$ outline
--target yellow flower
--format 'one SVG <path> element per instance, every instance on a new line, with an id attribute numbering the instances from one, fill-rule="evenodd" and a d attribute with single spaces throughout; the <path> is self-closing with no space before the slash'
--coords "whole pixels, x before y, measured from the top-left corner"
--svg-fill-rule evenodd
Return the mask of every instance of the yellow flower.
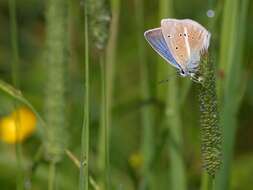
<path id="1" fill-rule="evenodd" d="M 141 153 L 135 153 L 131 155 L 129 159 L 129 164 L 130 162 L 131 167 L 137 170 L 141 168 L 143 164 L 143 157 Z"/>
<path id="2" fill-rule="evenodd" d="M 15 111 L 11 113 L 11 114 L 0 119 L 0 139 L 4 142 L 10 144 L 15 144 L 15 143 L 24 141 L 27 138 L 32 135 L 35 130 L 36 122 L 36 117 L 34 113 L 32 111 L 25 107 L 20 107 Z"/>

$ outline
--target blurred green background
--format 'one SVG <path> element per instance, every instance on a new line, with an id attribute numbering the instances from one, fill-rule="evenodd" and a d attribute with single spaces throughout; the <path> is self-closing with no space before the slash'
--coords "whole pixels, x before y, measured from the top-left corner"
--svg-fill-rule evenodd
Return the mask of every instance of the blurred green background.
<path id="1" fill-rule="evenodd" d="M 253 29 L 253 2 L 248 0 L 225 0 L 221 1 L 211 0 L 156 0 L 113 0 L 109 1 L 93 0 L 88 7 L 90 11 L 88 16 L 89 30 L 89 119 L 89 159 L 90 189 L 115 189 L 119 190 L 152 189 L 158 190 L 173 189 L 205 189 L 203 182 L 203 169 L 201 160 L 198 92 L 194 83 L 188 78 L 182 78 L 176 74 L 176 71 L 154 52 L 145 40 L 143 34 L 146 30 L 160 26 L 160 20 L 167 17 L 193 19 L 205 26 L 212 34 L 211 55 L 217 69 L 217 81 L 221 129 L 223 133 L 223 166 L 216 176 L 214 189 L 248 190 L 253 189 L 253 77 L 252 73 Z M 37 118 L 36 132 L 18 144 L 0 142 L 0 189 L 6 190 L 19 189 L 79 189 L 79 170 L 65 152 L 69 150 L 79 159 L 81 154 L 81 136 L 84 106 L 88 103 L 83 101 L 87 92 L 84 83 L 87 72 L 84 62 L 85 54 L 84 2 L 75 0 L 63 1 L 42 1 L 28 0 L 16 1 L 16 7 L 13 0 L 0 0 L 0 79 L 20 90 L 24 96 L 37 111 L 43 120 L 59 127 L 54 130 L 52 126 L 48 126 L 46 134 L 41 133 L 42 123 Z M 12 96 L 1 87 L 0 100 L 0 115 L 3 119 L 24 104 Z M 54 186 L 50 186 L 51 171 L 50 163 L 56 163 Z M 207 10 L 214 10 L 214 17 L 207 17 Z M 157 83 L 169 77 L 168 83 Z M 17 34 L 15 30 L 15 22 L 17 27 Z"/>

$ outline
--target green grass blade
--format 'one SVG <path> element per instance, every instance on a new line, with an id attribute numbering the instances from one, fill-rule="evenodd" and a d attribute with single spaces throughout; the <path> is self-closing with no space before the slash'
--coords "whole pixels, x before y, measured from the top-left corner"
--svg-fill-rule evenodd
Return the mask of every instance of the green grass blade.
<path id="1" fill-rule="evenodd" d="M 167 88 L 167 92 L 163 92 L 167 96 L 165 99 L 166 103 L 165 114 L 166 125 L 168 126 L 169 130 L 169 138 L 173 139 L 168 141 L 174 143 L 169 143 L 170 167 L 169 171 L 170 175 L 171 189 L 185 190 L 187 185 L 186 184 L 186 178 L 185 174 L 184 161 L 182 152 L 183 144 L 183 139 L 182 126 L 181 119 L 180 108 L 188 92 L 191 83 L 189 81 L 185 81 L 184 85 L 182 89 L 182 93 L 179 92 L 179 85 L 177 76 L 176 76 L 169 79 Z M 160 0 L 159 7 L 159 12 L 160 18 L 169 18 L 173 17 L 173 10 L 174 0 Z M 165 70 L 168 73 L 176 72 L 173 68 L 167 65 L 163 62 L 158 64 L 161 69 L 157 68 L 159 73 L 164 73 Z M 166 66 L 166 69 L 162 69 L 163 65 Z M 178 97 L 180 97 L 180 101 L 178 101 Z M 163 70 L 163 72 L 160 71 Z"/>
<path id="2" fill-rule="evenodd" d="M 111 110 L 112 106 L 112 102 L 114 87 L 114 78 L 116 51 L 118 31 L 118 27 L 120 8 L 120 0 L 111 0 L 112 17 L 109 34 L 109 39 L 108 43 L 106 47 L 105 56 L 101 55 L 100 62 L 101 67 L 102 89 L 102 114 L 100 136 L 100 143 L 99 148 L 100 150 L 99 163 L 101 171 L 105 175 L 104 182 L 106 189 L 110 189 L 110 165 L 109 160 L 110 160 L 109 156 L 110 144 L 110 131 L 112 116 L 112 112 Z"/>
<path id="3" fill-rule="evenodd" d="M 89 114 L 90 110 L 89 106 L 89 37 L 88 30 L 89 32 L 88 23 L 88 8 L 87 1 L 85 1 L 84 10 L 84 27 L 85 47 L 85 53 L 84 51 L 85 59 L 84 63 L 85 65 L 85 77 L 84 86 L 85 92 L 83 102 L 84 102 L 83 119 L 82 133 L 81 140 L 81 160 L 79 190 L 88 190 L 89 188 L 89 134 L 89 126 L 90 128 L 89 119 Z"/>
<path id="4" fill-rule="evenodd" d="M 104 55 L 100 55 L 100 59 L 101 77 L 101 92 L 102 90 L 101 97 L 102 95 L 101 102 L 101 114 L 100 133 L 99 154 L 99 163 L 98 161 L 100 171 L 101 181 L 101 185 L 102 189 L 109 189 L 109 161 L 109 141 L 108 126 L 109 128 L 108 121 L 108 110 L 108 93 L 106 77 L 107 76 L 107 72 L 106 68 Z"/>
<path id="5" fill-rule="evenodd" d="M 238 112 L 239 108 L 241 102 L 237 100 L 239 100 L 243 93 L 241 83 L 244 83 L 242 75 L 242 71 L 243 67 L 242 60 L 243 62 L 242 56 L 244 49 L 244 34 L 246 23 L 246 17 L 248 10 L 248 0 L 239 1 L 233 0 L 235 1 L 226 1 L 225 5 L 224 22 L 228 21 L 229 19 L 234 21 L 234 23 L 229 25 L 224 25 L 222 30 L 228 31 L 233 35 L 230 40 L 222 41 L 222 43 L 228 43 L 224 45 L 223 44 L 222 48 L 229 47 L 227 54 L 222 54 L 219 56 L 227 56 L 227 58 L 220 58 L 220 62 L 225 60 L 227 61 L 219 64 L 225 64 L 226 68 L 224 85 L 224 99 L 221 116 L 221 123 L 223 131 L 224 136 L 223 145 L 223 164 L 221 170 L 218 175 L 216 186 L 217 190 L 230 189 L 230 180 L 231 166 L 233 158 L 235 139 L 237 128 L 237 121 L 236 116 Z M 231 7 L 236 7 L 236 10 L 232 11 L 228 9 Z M 224 50 L 220 52 L 226 52 Z"/>
<path id="6" fill-rule="evenodd" d="M 12 55 L 13 59 L 12 64 L 12 80 L 15 87 L 19 87 L 19 80 L 18 82 L 19 76 L 19 60 L 18 41 L 17 23 L 16 16 L 16 1 L 14 0 L 9 0 L 9 6 L 10 22 L 11 39 Z M 15 148 L 16 155 L 17 161 L 18 172 L 17 173 L 17 184 L 16 189 L 20 190 L 24 189 L 24 181 L 22 161 L 22 147 L 20 143 L 16 143 Z M 17 118 L 15 118 L 17 136 L 21 134 L 18 133 L 20 126 L 20 119 L 18 115 L 17 114 Z M 16 100 L 14 98 L 14 107 L 16 111 L 18 105 L 17 104 Z"/>
<path id="7" fill-rule="evenodd" d="M 219 70 L 226 76 L 232 61 L 231 58 L 233 58 L 234 48 L 236 39 L 235 38 L 235 30 L 237 22 L 236 20 L 238 15 L 238 10 L 237 8 L 238 4 L 238 0 L 226 0 L 224 3 L 223 19 L 222 23 L 220 52 L 219 61 Z M 223 92 L 225 80 L 219 80 L 218 83 L 218 96 L 220 100 L 223 95 L 224 92 Z"/>
<path id="8" fill-rule="evenodd" d="M 141 112 L 141 118 L 142 130 L 143 132 L 141 145 L 143 157 L 142 179 L 140 189 L 144 189 L 151 188 L 152 183 L 152 179 L 151 164 L 154 150 L 153 139 L 154 116 L 153 110 L 154 112 L 152 105 L 147 105 L 142 107 Z M 135 9 L 136 21 L 138 42 L 138 56 L 140 67 L 140 82 L 141 98 L 144 102 L 150 99 L 151 97 L 150 80 L 150 76 L 148 72 L 148 67 L 146 59 L 145 40 L 143 36 L 144 32 L 144 4 L 145 6 L 144 0 L 135 0 Z"/>
<path id="9" fill-rule="evenodd" d="M 208 173 L 204 172 L 203 171 L 201 182 L 201 188 L 199 189 L 204 190 L 213 190 L 214 188 L 214 181 L 213 177 L 211 177 Z"/>
<path id="10" fill-rule="evenodd" d="M 174 145 L 170 143 L 169 145 L 170 155 L 170 171 L 171 185 L 172 189 L 175 189 L 182 190 L 186 189 L 186 183 L 185 172 L 184 161 L 182 152 L 183 146 L 183 142 L 182 125 L 180 115 L 180 104 L 177 102 L 179 94 L 179 90 L 178 86 L 177 79 L 172 79 L 169 81 L 168 96 L 166 108 L 166 118 L 169 128 L 169 134 L 170 134 L 169 138 L 173 139 L 173 141 L 177 146 Z"/>
<path id="11" fill-rule="evenodd" d="M 101 81 L 101 97 L 100 116 L 101 114 L 100 121 L 99 141 L 98 146 L 98 158 L 99 182 L 101 189 L 110 189 L 110 164 L 109 159 L 110 139 L 110 135 L 109 131 L 111 115 L 110 109 L 111 105 L 112 86 L 112 82 L 107 79 L 113 77 L 112 69 L 111 67 L 113 63 L 108 62 L 107 56 L 108 40 L 110 36 L 110 32 L 111 12 L 108 0 L 92 0 L 87 2 L 89 6 L 88 9 L 89 19 L 90 37 L 93 43 L 92 44 L 93 49 L 99 51 L 98 53 L 100 65 Z M 114 48 L 110 51 L 114 54 Z"/>
<path id="12" fill-rule="evenodd" d="M 110 166 L 110 131 L 112 124 L 113 115 L 112 114 L 112 107 L 113 103 L 112 103 L 114 91 L 115 73 L 115 63 L 117 48 L 118 31 L 119 27 L 120 5 L 120 0 L 111 0 L 112 19 L 111 22 L 109 34 L 109 40 L 106 48 L 105 63 L 105 78 L 106 92 L 105 90 L 106 98 L 106 121 L 107 127 L 105 131 L 105 137 L 106 135 L 105 142 L 105 150 L 106 178 L 106 184 L 107 190 L 111 189 Z"/>

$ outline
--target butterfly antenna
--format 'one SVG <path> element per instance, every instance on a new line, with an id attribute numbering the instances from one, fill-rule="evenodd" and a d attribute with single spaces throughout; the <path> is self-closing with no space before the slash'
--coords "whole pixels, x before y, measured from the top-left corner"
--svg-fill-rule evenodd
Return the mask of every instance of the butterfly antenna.
<path id="1" fill-rule="evenodd" d="M 170 79 L 165 79 L 160 81 L 159 80 L 158 84 L 162 84 L 168 82 L 169 80 Z"/>
<path id="2" fill-rule="evenodd" d="M 175 77 L 179 75 L 179 73 L 177 72 L 175 73 L 171 73 L 168 77 L 167 79 L 164 79 L 158 82 L 158 84 L 162 84 L 167 82 L 173 77 Z"/>

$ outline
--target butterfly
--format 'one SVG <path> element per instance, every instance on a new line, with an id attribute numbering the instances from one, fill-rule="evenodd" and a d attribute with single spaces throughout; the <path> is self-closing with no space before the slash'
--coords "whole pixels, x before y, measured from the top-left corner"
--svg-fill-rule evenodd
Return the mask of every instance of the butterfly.
<path id="1" fill-rule="evenodd" d="M 144 35 L 146 39 L 154 50 L 163 58 L 169 63 L 176 68 L 177 68 L 181 76 L 186 77 L 188 76 L 193 79 L 200 80 L 195 78 L 195 75 L 198 69 L 202 51 L 208 50 L 211 35 L 204 27 L 195 21 L 188 19 L 181 19 L 183 20 L 167 18 L 169 19 L 162 19 L 160 28 L 151 29 L 146 31 Z"/>

